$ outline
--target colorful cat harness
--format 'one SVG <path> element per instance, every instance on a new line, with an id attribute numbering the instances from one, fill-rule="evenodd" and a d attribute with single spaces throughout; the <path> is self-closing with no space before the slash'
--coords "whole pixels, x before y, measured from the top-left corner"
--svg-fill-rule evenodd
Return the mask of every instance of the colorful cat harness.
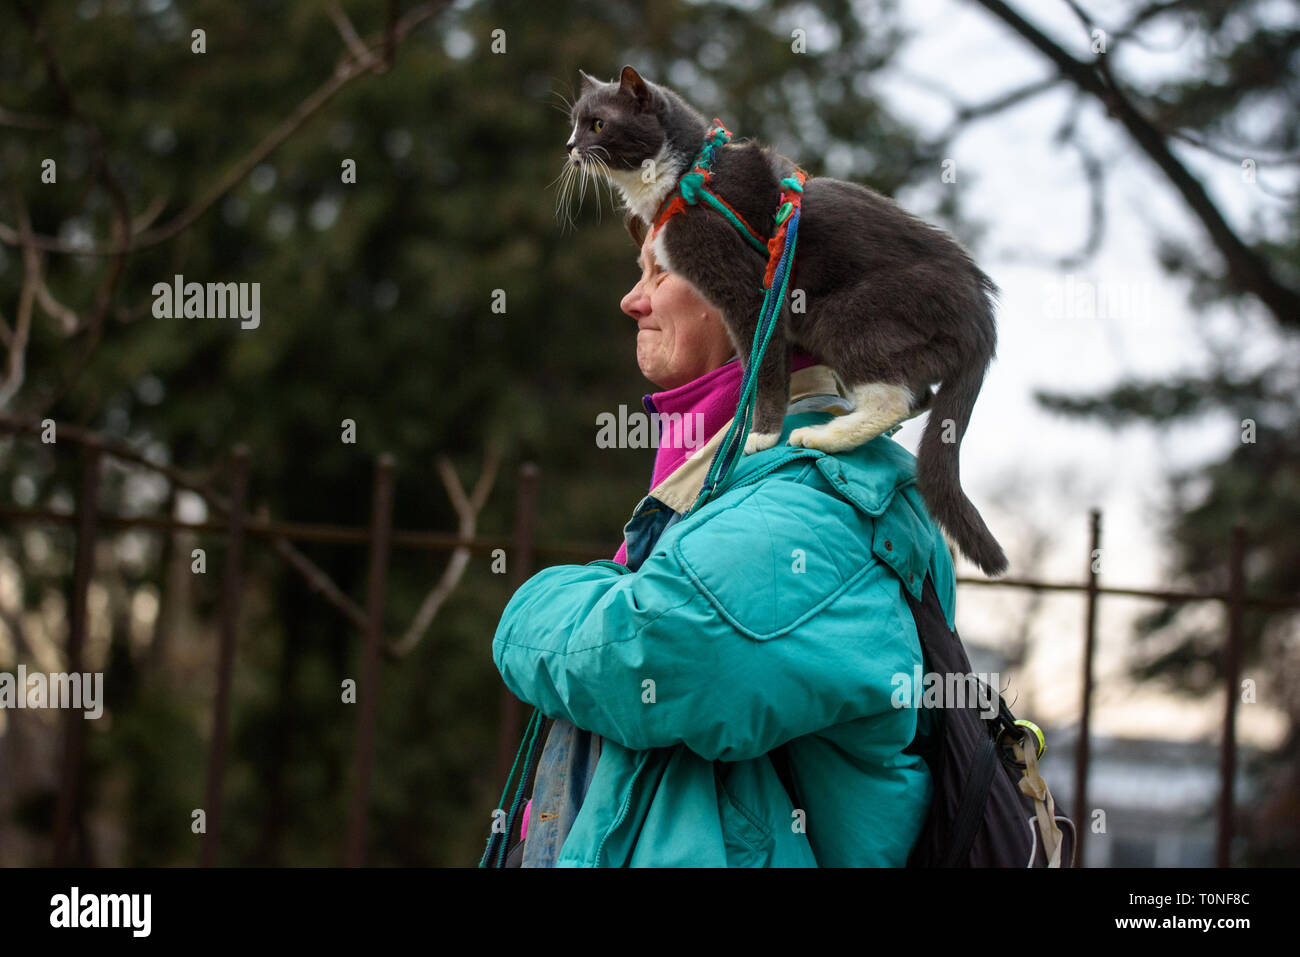
<path id="1" fill-rule="evenodd" d="M 727 481 L 739 459 L 752 425 L 756 403 L 757 373 L 772 334 L 793 266 L 803 187 L 808 174 L 796 166 L 792 174 L 780 181 L 782 190 L 774 217 L 775 230 L 766 241 L 730 204 L 709 187 L 716 151 L 733 136 L 716 117 L 688 172 L 681 176 L 656 213 L 651 233 L 652 239 L 668 221 L 691 205 L 705 204 L 720 214 L 759 252 L 767 255 L 763 287 L 765 291 L 750 357 L 747 365 L 736 416 L 714 457 L 700 494 L 690 511 L 700 508 L 719 485 Z"/>

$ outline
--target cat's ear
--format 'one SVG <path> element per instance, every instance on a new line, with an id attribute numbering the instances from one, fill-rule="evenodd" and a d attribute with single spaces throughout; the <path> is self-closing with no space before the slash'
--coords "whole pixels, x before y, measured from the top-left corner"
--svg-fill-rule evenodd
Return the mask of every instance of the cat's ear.
<path id="1" fill-rule="evenodd" d="M 580 69 L 579 72 L 579 97 L 584 96 L 601 85 L 600 81 L 589 75 Z"/>
<path id="2" fill-rule="evenodd" d="M 650 102 L 650 92 L 646 83 L 633 67 L 626 64 L 621 71 L 620 82 L 620 92 L 630 95 L 640 107 L 647 107 Z"/>

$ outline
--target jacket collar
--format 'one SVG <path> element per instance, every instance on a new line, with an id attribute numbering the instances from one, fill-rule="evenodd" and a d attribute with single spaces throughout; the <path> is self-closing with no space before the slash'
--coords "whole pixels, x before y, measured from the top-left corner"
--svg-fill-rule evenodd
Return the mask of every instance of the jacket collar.
<path id="1" fill-rule="evenodd" d="M 643 403 L 647 413 L 658 413 L 658 440 L 650 487 L 655 488 L 685 462 L 693 450 L 730 424 L 738 403 L 745 370 L 738 357 L 734 357 L 708 373 L 680 386 L 644 396 Z M 813 358 L 797 348 L 791 356 L 791 373 L 817 364 Z M 832 384 L 814 383 L 815 388 L 836 392 Z M 789 411 L 798 411 L 798 403 L 793 403 Z"/>
<path id="2" fill-rule="evenodd" d="M 879 560 L 893 569 L 911 596 L 920 601 L 923 581 L 934 550 L 944 542 L 941 535 L 929 520 L 925 505 L 915 489 L 915 460 L 909 452 L 890 437 L 901 425 L 857 448 L 832 455 L 813 449 L 785 445 L 782 441 L 770 449 L 740 458 L 727 488 L 754 482 L 799 458 L 818 470 L 831 489 L 873 520 L 871 549 Z M 636 553 L 635 566 L 642 562 L 663 530 L 695 503 L 714 454 L 732 423 L 728 419 L 709 440 L 644 498 L 625 529 L 625 548 Z M 834 372 L 822 364 L 792 372 L 790 402 L 782 436 L 802 425 L 813 424 L 805 415 L 848 412 L 852 405 Z M 907 507 L 890 507 L 901 494 Z M 676 514 L 663 515 L 663 505 Z"/>
<path id="3" fill-rule="evenodd" d="M 741 457 L 727 488 L 746 484 L 797 459 L 806 459 L 817 468 L 836 491 L 866 514 L 877 517 L 887 509 L 896 491 L 915 480 L 915 463 L 912 454 L 885 434 L 854 449 L 831 455 L 818 450 L 779 444 L 762 452 Z M 786 427 L 787 431 L 806 423 L 792 422 L 787 418 Z"/>

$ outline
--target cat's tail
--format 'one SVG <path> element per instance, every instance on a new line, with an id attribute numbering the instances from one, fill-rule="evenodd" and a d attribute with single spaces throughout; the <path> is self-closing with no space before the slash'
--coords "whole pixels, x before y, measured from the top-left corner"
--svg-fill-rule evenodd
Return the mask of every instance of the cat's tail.
<path id="1" fill-rule="evenodd" d="M 960 446 L 990 361 L 990 356 L 963 369 L 955 376 L 943 382 L 933 400 L 927 424 L 919 445 L 916 468 L 918 488 L 933 518 L 951 535 L 962 552 L 990 576 L 999 576 L 1007 570 L 1008 559 L 975 507 L 965 495 L 960 484 L 959 457 Z"/>

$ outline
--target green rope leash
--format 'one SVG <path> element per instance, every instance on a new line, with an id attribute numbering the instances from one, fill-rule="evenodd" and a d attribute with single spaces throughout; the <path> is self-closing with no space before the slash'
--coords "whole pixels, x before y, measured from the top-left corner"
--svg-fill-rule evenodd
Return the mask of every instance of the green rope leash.
<path id="1" fill-rule="evenodd" d="M 773 281 L 766 289 L 737 408 L 737 414 L 712 461 L 699 495 L 687 513 L 688 516 L 705 505 L 718 487 L 730 480 L 752 428 L 756 405 L 758 371 L 775 329 L 778 313 L 786 295 L 797 243 L 797 228 L 800 217 L 799 195 L 802 191 L 802 183 L 795 176 L 781 180 L 781 185 L 789 190 L 793 198 L 778 209 L 778 232 L 773 238 L 771 248 L 774 255 L 777 241 L 784 240 L 781 256 L 774 266 Z"/>
<path id="2" fill-rule="evenodd" d="M 754 236 L 749 228 L 737 214 L 711 190 L 705 188 L 703 174 L 692 172 L 684 175 L 679 183 L 682 197 L 693 206 L 701 200 L 725 217 L 731 224 L 757 251 L 766 254 L 766 246 L 761 240 Z"/>
<path id="3" fill-rule="evenodd" d="M 521 761 L 527 755 L 524 765 L 524 770 L 517 783 L 514 797 L 508 814 L 504 834 L 493 831 L 489 836 L 485 850 L 479 864 L 480 868 L 504 866 L 504 862 L 507 851 L 506 846 L 516 818 L 518 807 L 527 778 L 528 766 L 531 762 L 531 753 L 542 724 L 540 711 L 535 709 L 525 729 L 522 742 L 509 773 L 497 805 L 498 810 L 504 809 L 506 797 Z"/>

